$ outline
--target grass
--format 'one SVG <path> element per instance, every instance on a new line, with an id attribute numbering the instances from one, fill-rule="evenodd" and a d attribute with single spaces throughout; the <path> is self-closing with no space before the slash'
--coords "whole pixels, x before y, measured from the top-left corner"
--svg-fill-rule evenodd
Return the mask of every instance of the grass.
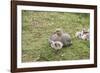
<path id="1" fill-rule="evenodd" d="M 69 60 L 76 60 L 85 59 L 89 59 L 90 52 L 89 45 L 89 41 L 80 40 L 74 37 L 76 32 L 81 30 L 84 27 L 88 29 L 90 22 L 89 24 L 90 17 L 89 19 L 89 14 L 83 13 L 72 13 L 56 12 L 43 12 L 29 11 L 23 10 L 22 13 L 22 62 L 27 62 L 44 61 L 52 61 Z M 48 42 L 48 39 L 53 31 L 55 31 L 56 28 L 62 28 L 63 30 L 71 35 L 72 41 L 73 42 L 71 46 L 67 47 L 63 47 L 62 49 L 57 52 L 55 50 L 51 48 Z"/>

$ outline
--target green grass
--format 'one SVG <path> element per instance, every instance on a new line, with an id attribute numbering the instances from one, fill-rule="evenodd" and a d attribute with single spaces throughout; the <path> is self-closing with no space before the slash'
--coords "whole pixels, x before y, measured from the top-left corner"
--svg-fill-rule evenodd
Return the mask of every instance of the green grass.
<path id="1" fill-rule="evenodd" d="M 76 60 L 85 59 L 89 59 L 90 52 L 89 45 L 89 41 L 80 40 L 74 37 L 76 32 L 81 30 L 84 27 L 88 29 L 90 22 L 89 24 L 90 17 L 89 19 L 89 14 L 83 13 L 72 13 L 56 12 L 42 12 L 30 11 L 26 10 L 28 11 L 23 10 L 22 13 L 22 62 L 27 62 L 44 61 L 52 61 L 69 60 Z M 68 47 L 64 47 L 60 50 L 56 52 L 55 50 L 51 48 L 48 42 L 48 39 L 53 31 L 58 28 L 61 28 L 66 32 L 70 34 L 72 38 L 72 45 Z"/>

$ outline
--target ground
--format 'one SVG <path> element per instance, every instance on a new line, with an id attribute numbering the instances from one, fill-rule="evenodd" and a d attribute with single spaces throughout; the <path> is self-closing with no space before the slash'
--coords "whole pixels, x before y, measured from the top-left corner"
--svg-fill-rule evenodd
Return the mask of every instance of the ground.
<path id="1" fill-rule="evenodd" d="M 85 59 L 89 59 L 90 51 L 89 45 L 89 41 L 80 40 L 75 37 L 75 33 L 78 31 L 82 30 L 82 28 L 87 28 L 88 30 L 90 22 L 89 24 L 90 17 L 89 19 L 89 14 L 83 13 L 75 13 L 59 12 L 42 12 L 23 10 L 22 13 L 22 62 L 26 62 L 43 61 L 52 61 L 69 60 L 76 60 Z M 56 52 L 53 48 L 51 48 L 48 42 L 48 39 L 55 29 L 58 29 L 56 28 L 60 28 L 62 29 L 66 32 L 71 35 L 72 41 L 72 45 L 68 47 L 64 47 L 60 50 Z"/>

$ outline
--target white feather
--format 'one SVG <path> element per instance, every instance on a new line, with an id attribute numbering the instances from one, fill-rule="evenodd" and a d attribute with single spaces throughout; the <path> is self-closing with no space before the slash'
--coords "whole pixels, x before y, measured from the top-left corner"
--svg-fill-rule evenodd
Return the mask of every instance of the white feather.
<path id="1" fill-rule="evenodd" d="M 52 41 L 51 46 L 53 48 L 56 50 L 60 49 L 64 46 L 63 45 L 61 42 L 57 41 Z"/>

